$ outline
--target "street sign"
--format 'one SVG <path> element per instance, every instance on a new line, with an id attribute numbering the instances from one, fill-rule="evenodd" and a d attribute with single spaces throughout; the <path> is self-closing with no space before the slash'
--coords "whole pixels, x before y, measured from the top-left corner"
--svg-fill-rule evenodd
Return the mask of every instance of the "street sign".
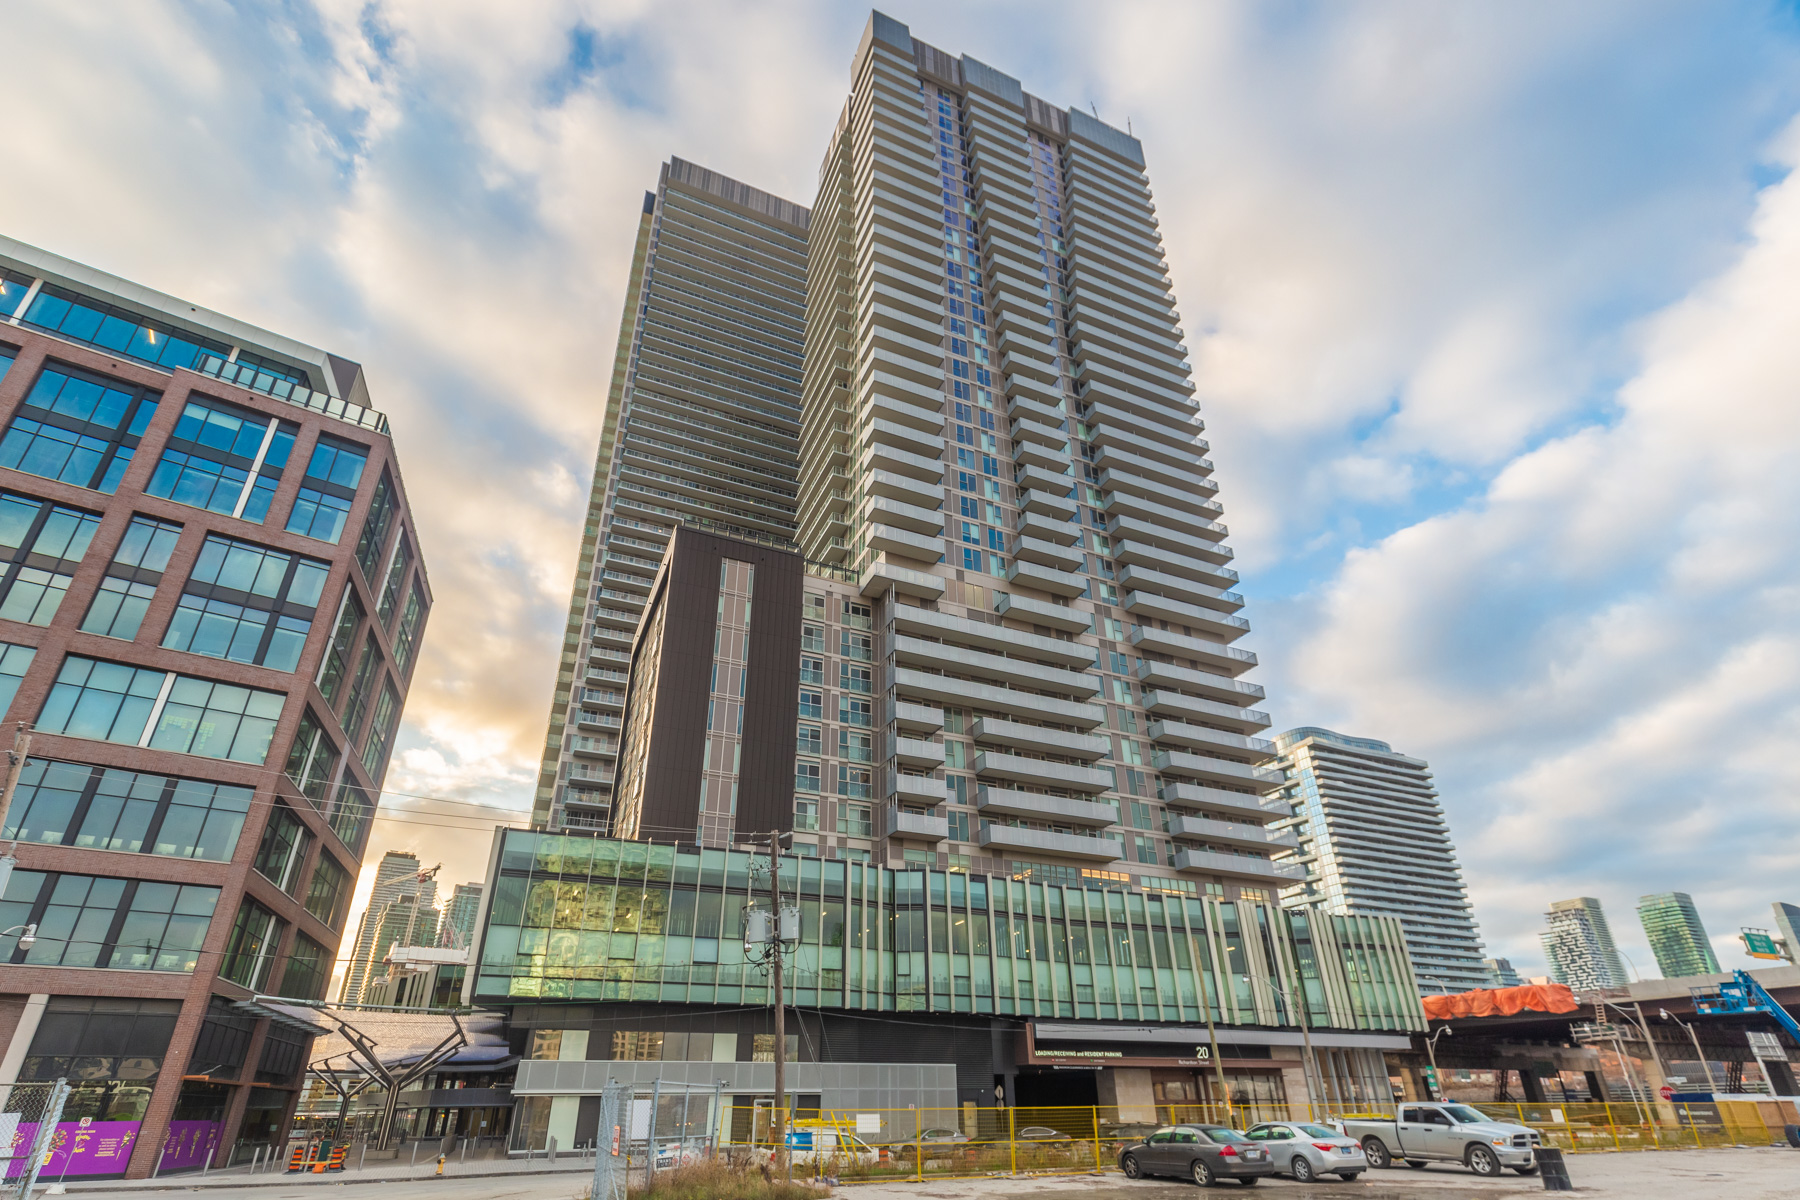
<path id="1" fill-rule="evenodd" d="M 1671 1101 L 1675 1093 L 1674 1089 L 1671 1085 L 1665 1084 L 1659 1088 L 1659 1094 L 1664 1101 Z"/>
<path id="2" fill-rule="evenodd" d="M 1747 955 L 1754 958 L 1779 960 L 1783 957 L 1773 938 L 1766 930 L 1743 928 L 1740 933 L 1740 939 Z"/>

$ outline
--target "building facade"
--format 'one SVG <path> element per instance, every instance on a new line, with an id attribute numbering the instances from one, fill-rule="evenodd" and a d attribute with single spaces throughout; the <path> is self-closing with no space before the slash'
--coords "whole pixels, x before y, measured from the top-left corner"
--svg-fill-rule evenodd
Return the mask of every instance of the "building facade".
<path id="1" fill-rule="evenodd" d="M 789 961 L 790 1090 L 803 1110 L 938 1110 L 943 1124 L 959 1106 L 1101 1104 L 1154 1121 L 1156 1106 L 1193 1102 L 1217 1094 L 1213 1062 L 1199 1053 L 1210 1009 L 1226 1083 L 1238 1103 L 1391 1101 L 1382 1051 L 1405 1049 L 1425 1023 L 1398 922 L 1157 890 L 1135 877 L 1059 879 L 952 871 L 926 864 L 886 866 L 787 854 L 779 858 L 783 902 L 801 910 L 801 942 Z M 581 1143 L 607 1078 L 712 1091 L 718 1079 L 740 1132 L 774 1091 L 768 976 L 744 960 L 742 910 L 768 901 L 767 853 L 615 840 L 580 832 L 496 831 L 487 904 L 463 1003 L 508 1009 L 519 1064 L 516 1149 Z M 1301 1017 L 1319 1056 L 1321 1077 L 1308 1080 Z"/>
<path id="2" fill-rule="evenodd" d="M 616 629 L 635 628 L 606 837 L 574 831 L 576 805 L 545 770 L 538 832 L 503 832 L 496 843 L 467 1002 L 510 1006 L 520 1063 L 518 1148 L 583 1140 L 607 1077 L 721 1087 L 745 1114 L 768 1102 L 773 1070 L 768 984 L 742 960 L 741 911 L 756 895 L 749 835 L 780 833 L 805 935 L 787 1002 L 798 1007 L 793 1091 L 802 1108 L 1104 1103 L 1154 1119 L 1154 1105 L 1221 1098 L 1195 1047 L 1212 1012 L 1229 1091 L 1260 1102 L 1391 1099 L 1381 1053 L 1424 1024 L 1399 924 L 1391 918 L 1283 911 L 1275 896 L 1304 872 L 1277 862 L 1280 776 L 1241 639 L 1246 632 L 1139 143 L 1079 111 L 1053 108 L 995 69 L 915 41 L 904 26 L 875 13 L 855 55 L 850 96 L 829 145 L 807 229 L 802 404 L 793 526 L 696 527 L 685 511 L 636 509 L 630 520 L 663 523 L 625 601 L 625 577 L 577 583 L 583 604 L 618 605 Z M 628 313 L 616 376 L 643 394 L 651 302 Z M 605 485 L 594 534 L 629 536 L 622 483 Z M 633 294 L 657 288 L 644 224 Z M 628 463 L 610 407 L 601 460 Z M 1301 1020 L 1321 1054 L 1321 1076 L 1307 1082 Z"/>
<path id="3" fill-rule="evenodd" d="M 1283 796 L 1294 815 L 1276 825 L 1288 847 L 1279 859 L 1305 871 L 1305 879 L 1283 892 L 1282 901 L 1287 906 L 1318 906 L 1329 912 L 1389 915 L 1401 920 L 1419 983 L 1428 991 L 1455 992 L 1488 986 L 1491 979 L 1451 836 L 1426 762 L 1394 752 L 1388 743 L 1304 726 L 1275 738 L 1286 780 Z"/>
<path id="4" fill-rule="evenodd" d="M 1486 958 L 1481 961 L 1490 974 L 1491 986 L 1498 988 L 1520 986 L 1525 982 L 1507 958 Z"/>
<path id="5" fill-rule="evenodd" d="M 1589 896 L 1553 902 L 1545 916 L 1548 928 L 1541 938 L 1552 979 L 1578 992 L 1626 986 L 1629 980 L 1613 940 L 1600 901 Z"/>
<path id="6" fill-rule="evenodd" d="M 338 1001 L 352 1005 L 360 1003 L 366 982 L 378 968 L 389 948 L 395 945 L 414 945 L 435 943 L 439 916 L 436 906 L 435 868 L 423 869 L 417 856 L 407 851 L 386 851 L 378 865 L 368 904 L 359 918 Z M 404 912 L 394 906 L 403 898 L 406 902 Z"/>
<path id="7" fill-rule="evenodd" d="M 1681 891 L 1641 896 L 1638 906 L 1639 918 L 1662 975 L 1671 979 L 1720 972 L 1720 966 L 1690 895 Z"/>
<path id="8" fill-rule="evenodd" d="M 305 1064 L 307 1039 L 235 1007 L 258 993 L 324 997 L 431 599 L 386 420 L 373 409 L 357 364 L 20 243 L 0 238 L 0 505 L 7 567 L 0 577 L 0 692 L 7 721 L 31 726 L 31 745 L 0 836 L 17 843 L 17 865 L 0 899 L 0 1083 L 16 1106 L 26 1087 L 66 1075 L 77 1083 L 63 1117 L 71 1129 L 103 1126 L 112 1136 L 82 1142 L 71 1174 L 147 1176 L 275 1137 L 288 1119 Z"/>
<path id="9" fill-rule="evenodd" d="M 611 806 L 630 645 L 673 528 L 687 524 L 741 538 L 788 545 L 794 531 L 808 210 L 679 159 L 670 159 L 645 203 L 639 226 L 533 817 L 539 826 L 605 828 Z"/>
<path id="10" fill-rule="evenodd" d="M 482 883 L 455 884 L 452 896 L 445 906 L 436 944 L 441 947 L 465 950 L 472 944 L 483 891 Z"/>

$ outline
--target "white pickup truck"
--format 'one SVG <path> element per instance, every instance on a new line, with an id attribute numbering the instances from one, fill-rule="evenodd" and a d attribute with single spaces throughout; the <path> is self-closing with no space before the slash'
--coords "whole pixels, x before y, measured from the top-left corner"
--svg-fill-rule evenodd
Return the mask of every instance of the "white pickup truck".
<path id="1" fill-rule="evenodd" d="M 1433 1161 L 1459 1162 L 1481 1176 L 1494 1177 L 1508 1167 L 1525 1176 L 1536 1173 L 1535 1149 L 1541 1143 L 1538 1133 L 1522 1125 L 1495 1121 L 1468 1105 L 1449 1103 L 1403 1103 L 1397 1120 L 1347 1117 L 1339 1123 L 1345 1135 L 1360 1140 L 1371 1168 L 1387 1168 L 1402 1160 L 1412 1168 L 1423 1168 Z"/>

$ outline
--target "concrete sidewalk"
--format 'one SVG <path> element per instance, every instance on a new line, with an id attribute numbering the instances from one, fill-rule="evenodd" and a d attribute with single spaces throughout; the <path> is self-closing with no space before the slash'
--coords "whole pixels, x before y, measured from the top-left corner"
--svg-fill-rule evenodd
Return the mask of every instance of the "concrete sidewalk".
<path id="1" fill-rule="evenodd" d="M 142 1180 L 66 1181 L 67 1194 L 136 1191 L 238 1190 L 249 1191 L 278 1186 L 297 1187 L 415 1182 L 440 1183 L 446 1180 L 505 1178 L 523 1176 L 566 1175 L 586 1183 L 593 1173 L 593 1160 L 566 1153 L 553 1163 L 540 1156 L 533 1159 L 482 1159 L 459 1164 L 453 1155 L 445 1164 L 443 1177 L 438 1177 L 435 1157 L 421 1157 L 416 1167 L 406 1161 L 374 1164 L 358 1169 L 353 1159 L 344 1171 L 319 1173 L 299 1172 L 290 1174 L 281 1169 L 251 1173 L 246 1164 L 205 1173 L 189 1172 Z"/>

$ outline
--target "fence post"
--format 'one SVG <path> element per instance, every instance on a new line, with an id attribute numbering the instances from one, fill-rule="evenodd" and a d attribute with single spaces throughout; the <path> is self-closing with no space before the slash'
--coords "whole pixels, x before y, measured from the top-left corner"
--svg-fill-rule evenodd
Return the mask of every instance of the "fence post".
<path id="1" fill-rule="evenodd" d="M 1102 1165 L 1099 1109 L 1096 1107 L 1091 1110 L 1092 1126 L 1094 1133 L 1094 1158 L 1095 1172 L 1099 1174 L 1102 1170 Z"/>
<path id="2" fill-rule="evenodd" d="M 1007 1109 L 1008 1117 L 1010 1174 L 1017 1176 L 1017 1142 L 1016 1119 L 1016 1108 L 1009 1106 Z"/>

